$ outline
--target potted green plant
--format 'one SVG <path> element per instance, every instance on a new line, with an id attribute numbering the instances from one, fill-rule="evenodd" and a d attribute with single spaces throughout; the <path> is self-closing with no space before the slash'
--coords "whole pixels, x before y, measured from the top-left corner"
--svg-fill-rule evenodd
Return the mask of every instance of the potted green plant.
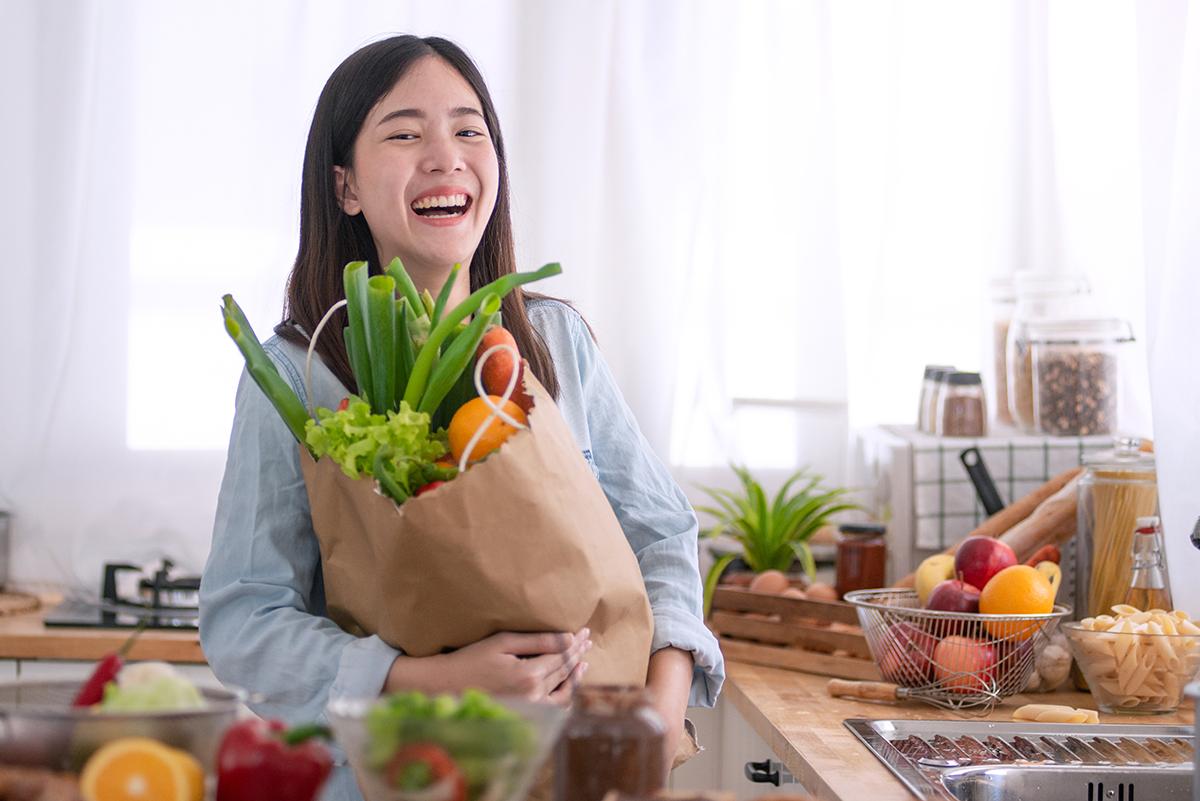
<path id="1" fill-rule="evenodd" d="M 712 517 L 715 524 L 700 531 L 701 537 L 710 538 L 728 534 L 740 544 L 742 552 L 720 555 L 709 570 L 704 583 L 704 615 L 708 615 L 713 594 L 721 575 L 733 560 L 740 556 L 754 573 L 772 569 L 786 572 L 797 558 L 810 578 L 815 574 L 815 564 L 807 541 L 838 512 L 862 508 L 844 499 L 849 490 L 839 488 L 829 489 L 820 486 L 823 478 L 803 468 L 788 478 L 771 501 L 746 467 L 730 464 L 742 484 L 740 492 L 716 488 L 699 487 L 715 502 L 716 506 L 697 506 L 696 510 Z"/>

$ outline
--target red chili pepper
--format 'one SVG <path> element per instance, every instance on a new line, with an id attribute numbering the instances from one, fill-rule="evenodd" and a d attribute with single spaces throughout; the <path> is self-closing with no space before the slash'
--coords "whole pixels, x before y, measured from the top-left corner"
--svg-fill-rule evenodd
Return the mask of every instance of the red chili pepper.
<path id="1" fill-rule="evenodd" d="M 105 688 L 109 682 L 115 681 L 117 676 L 124 664 L 124 656 L 128 653 L 134 642 L 144 629 L 147 621 L 143 620 L 118 651 L 108 654 L 97 664 L 92 673 L 82 686 L 72 703 L 72 707 L 86 707 L 98 704 L 103 700 Z"/>
<path id="2" fill-rule="evenodd" d="M 347 411 L 349 404 L 349 397 L 344 397 L 340 402 L 337 407 L 337 411 Z"/>
<path id="3" fill-rule="evenodd" d="M 329 731 L 323 727 L 311 725 L 288 730 L 283 722 L 275 720 L 248 719 L 232 725 L 223 736 L 217 755 L 217 801 L 313 801 L 333 768 L 329 750 L 314 737 L 329 737 Z"/>
<path id="4" fill-rule="evenodd" d="M 435 480 L 422 486 L 415 491 L 414 496 L 419 496 L 426 492 L 429 492 L 446 483 L 445 481 Z"/>
<path id="5" fill-rule="evenodd" d="M 407 791 L 423 790 L 439 784 L 448 786 L 450 791 L 444 801 L 466 801 L 466 784 L 464 776 L 446 750 L 434 743 L 414 743 L 400 749 L 388 762 L 385 772 L 389 786 Z"/>

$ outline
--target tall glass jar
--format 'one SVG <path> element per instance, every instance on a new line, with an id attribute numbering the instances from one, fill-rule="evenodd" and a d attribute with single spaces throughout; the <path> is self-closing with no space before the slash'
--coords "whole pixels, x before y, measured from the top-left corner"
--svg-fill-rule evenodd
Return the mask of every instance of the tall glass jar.
<path id="1" fill-rule="evenodd" d="M 1133 341 L 1131 327 L 1127 321 L 1109 318 L 1093 320 L 1032 321 L 1027 327 L 1027 345 L 1033 364 L 1033 411 L 1036 431 L 1043 434 L 1077 436 L 1113 434 L 1119 430 L 1117 418 L 1122 356 L 1127 344 Z"/>
<path id="2" fill-rule="evenodd" d="M 956 437 L 982 437 L 986 435 L 987 427 L 986 403 L 979 373 L 969 372 L 952 372 L 945 376 L 943 388 L 939 395 L 937 425 L 937 434 L 941 436 Z"/>
<path id="3" fill-rule="evenodd" d="M 1140 450 L 1141 440 L 1119 437 L 1113 450 L 1084 456 L 1077 501 L 1077 540 L 1078 568 L 1076 584 L 1076 611 L 1080 617 L 1110 614 L 1112 606 L 1123 602 L 1131 581 L 1133 535 L 1139 518 L 1157 514 L 1158 504 L 1155 461 L 1154 455 Z"/>
<path id="4" fill-rule="evenodd" d="M 1085 277 L 1078 275 L 1064 275 L 1029 272 L 1018 272 L 1015 278 L 1017 298 L 1008 332 L 1006 345 L 1007 363 L 1007 385 L 1009 412 L 1016 425 L 1024 431 L 1031 432 L 1037 430 L 1033 406 L 1033 373 L 1032 356 L 1028 344 L 1028 326 L 1033 321 L 1058 318 L 1070 300 L 1088 294 L 1089 287 Z"/>
<path id="5" fill-rule="evenodd" d="M 992 421 L 1007 426 L 1013 426 L 1014 422 L 1008 403 L 1008 335 L 1016 305 L 1016 294 L 1014 278 L 1010 276 L 992 280 L 989 285 L 989 327 L 987 333 L 988 353 L 984 359 L 983 384 Z"/>
<path id="6" fill-rule="evenodd" d="M 639 797 L 649 797 L 663 788 L 667 773 L 665 746 L 665 724 L 652 706 L 647 690 L 637 687 L 615 686 L 581 687 L 575 694 L 571 712 L 556 750 L 554 774 L 554 801 L 600 801 L 612 790 Z"/>

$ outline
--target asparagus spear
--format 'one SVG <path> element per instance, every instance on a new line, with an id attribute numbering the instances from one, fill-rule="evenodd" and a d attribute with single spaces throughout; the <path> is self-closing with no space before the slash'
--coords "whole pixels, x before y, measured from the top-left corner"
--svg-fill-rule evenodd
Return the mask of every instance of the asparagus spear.
<path id="1" fill-rule="evenodd" d="M 274 363 L 266 353 L 241 309 L 229 293 L 223 296 L 223 314 L 226 330 L 243 355 L 249 373 L 273 405 L 298 442 L 308 449 L 305 437 L 305 427 L 310 417 L 302 402 L 292 388 L 280 375 Z"/>

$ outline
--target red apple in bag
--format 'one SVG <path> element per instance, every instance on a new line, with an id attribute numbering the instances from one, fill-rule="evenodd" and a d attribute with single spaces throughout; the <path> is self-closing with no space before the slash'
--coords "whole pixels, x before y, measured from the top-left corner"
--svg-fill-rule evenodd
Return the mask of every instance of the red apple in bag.
<path id="1" fill-rule="evenodd" d="M 961 543 L 955 555 L 954 569 L 956 577 L 981 590 L 993 576 L 1008 567 L 1018 564 L 1016 554 L 1010 546 L 998 540 L 984 536 L 968 537 Z"/>

